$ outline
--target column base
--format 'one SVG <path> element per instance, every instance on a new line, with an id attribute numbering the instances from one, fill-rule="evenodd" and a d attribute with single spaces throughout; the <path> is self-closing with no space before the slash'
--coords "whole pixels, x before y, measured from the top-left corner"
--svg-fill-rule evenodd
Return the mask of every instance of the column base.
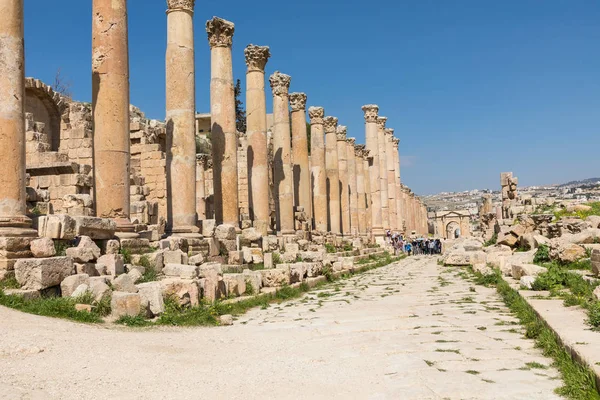
<path id="1" fill-rule="evenodd" d="M 187 238 L 198 239 L 202 239 L 203 237 L 201 233 L 199 228 L 195 226 L 181 226 L 177 227 L 174 227 L 168 232 L 168 236 L 173 236 Z"/>

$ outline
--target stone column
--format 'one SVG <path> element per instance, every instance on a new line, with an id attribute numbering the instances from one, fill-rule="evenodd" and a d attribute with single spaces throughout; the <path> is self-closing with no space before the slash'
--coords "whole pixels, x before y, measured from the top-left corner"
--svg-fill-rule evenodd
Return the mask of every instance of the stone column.
<path id="1" fill-rule="evenodd" d="M 324 109 L 320 107 L 310 107 L 308 111 L 311 125 L 311 177 L 312 189 L 313 229 L 321 233 L 327 232 L 327 183 L 325 153 L 324 128 L 323 123 L 324 113 Z"/>
<path id="2" fill-rule="evenodd" d="M 398 148 L 400 139 L 394 137 L 393 140 L 394 169 L 394 177 L 396 206 L 397 224 L 397 228 L 398 232 L 401 232 L 403 227 L 402 204 L 402 196 L 400 180 L 400 174 L 399 155 Z"/>
<path id="3" fill-rule="evenodd" d="M 168 231 L 175 234 L 190 234 L 198 232 L 196 210 L 196 156 L 195 133 L 195 72 L 194 49 L 194 33 L 193 22 L 194 0 L 168 0 L 167 21 L 166 80 L 166 116 L 167 138 L 167 197 Z"/>
<path id="4" fill-rule="evenodd" d="M 364 156 L 363 154 L 365 147 L 364 145 L 354 145 L 355 161 L 356 189 L 357 212 L 357 231 L 360 236 L 365 236 L 367 232 L 366 215 L 366 205 L 365 182 Z"/>
<path id="5" fill-rule="evenodd" d="M 303 208 L 309 220 L 312 220 L 311 202 L 310 179 L 308 148 L 308 141 L 306 123 L 306 94 L 302 93 L 292 93 L 290 96 L 290 102 L 292 110 L 291 117 L 292 138 L 293 160 L 294 188 L 294 204 Z"/>
<path id="6" fill-rule="evenodd" d="M 113 218 L 117 224 L 117 230 L 121 232 L 133 232 L 134 228 L 129 220 L 130 210 L 130 193 L 129 168 L 130 164 L 129 95 L 128 31 L 127 22 L 127 0 L 93 0 L 92 47 L 92 96 L 94 171 L 94 192 L 96 215 L 103 218 Z"/>
<path id="7" fill-rule="evenodd" d="M 348 173 L 348 190 L 349 196 L 350 218 L 350 233 L 355 237 L 359 234 L 358 214 L 358 204 L 357 181 L 357 172 L 355 152 L 355 138 L 348 138 L 346 141 L 347 165 Z"/>
<path id="8" fill-rule="evenodd" d="M 295 232 L 294 215 L 293 169 L 291 159 L 291 140 L 289 106 L 289 97 L 288 95 L 291 77 L 276 71 L 270 78 L 270 83 L 273 94 L 273 143 L 274 165 L 274 195 L 276 203 L 276 208 L 277 230 L 285 234 L 292 234 Z"/>
<path id="9" fill-rule="evenodd" d="M 370 153 L 372 161 L 369 164 L 369 179 L 371 192 L 372 234 L 379 243 L 383 242 L 385 233 L 382 222 L 382 200 L 380 171 L 381 173 L 379 154 L 378 123 L 377 125 L 379 107 L 376 105 L 366 105 L 362 107 L 365 115 L 366 127 L 366 148 Z"/>
<path id="10" fill-rule="evenodd" d="M 380 183 L 381 203 L 382 225 L 384 232 L 391 228 L 390 223 L 389 207 L 388 188 L 387 161 L 386 149 L 387 150 L 385 131 L 385 126 L 387 119 L 386 117 L 377 117 L 378 139 L 378 144 L 380 168 Z"/>
<path id="11" fill-rule="evenodd" d="M 196 213 L 199 220 L 207 219 L 206 212 L 206 185 L 205 187 L 206 176 L 205 169 L 209 158 L 209 154 L 198 154 L 196 157 L 197 161 L 196 174 Z"/>
<path id="12" fill-rule="evenodd" d="M 265 80 L 265 67 L 270 55 L 269 47 L 250 45 L 245 48 L 245 56 L 247 68 L 246 85 L 247 128 L 248 148 L 248 154 L 247 158 L 249 181 L 249 201 L 250 215 L 254 226 L 263 236 L 267 235 L 270 221 L 269 200 L 268 154 L 267 135 Z"/>
<path id="13" fill-rule="evenodd" d="M 365 211 L 366 233 L 367 237 L 372 237 L 373 226 L 372 195 L 370 171 L 370 166 L 373 162 L 369 150 L 363 149 L 363 169 L 364 174 L 363 176 L 365 192 Z"/>
<path id="14" fill-rule="evenodd" d="M 349 190 L 348 191 L 349 180 L 347 156 L 347 145 L 346 140 L 347 130 L 347 126 L 338 126 L 336 131 L 337 137 L 338 172 L 339 176 L 340 204 L 341 213 L 340 214 L 341 232 L 343 236 L 348 236 L 351 234 L 350 227 L 350 213 Z"/>
<path id="15" fill-rule="evenodd" d="M 329 116 L 324 118 L 324 124 L 326 139 L 326 157 L 328 208 L 328 230 L 332 233 L 338 235 L 342 233 L 341 228 L 341 222 L 339 170 L 337 143 L 337 130 L 338 118 Z"/>
<path id="16" fill-rule="evenodd" d="M 388 185 L 388 202 L 389 210 L 390 228 L 394 231 L 398 231 L 397 219 L 396 198 L 395 169 L 396 160 L 393 145 L 393 138 L 394 130 L 389 128 L 385 130 L 386 152 L 387 177 Z"/>
<path id="17" fill-rule="evenodd" d="M 237 153 L 238 143 L 236 124 L 234 88 L 231 50 L 234 31 L 234 23 L 215 17 L 206 23 L 206 29 L 211 50 L 211 74 L 210 93 L 211 115 L 211 134 L 213 161 L 214 201 L 217 224 L 229 224 L 239 228 L 238 177 Z"/>
<path id="18" fill-rule="evenodd" d="M 2 70 L 0 77 L 0 156 L 4 173 L 0 173 L 0 280 L 4 279 L 13 269 L 16 256 L 28 256 L 30 238 L 37 235 L 37 231 L 30 229 L 31 221 L 26 215 L 26 175 L 25 116 L 24 39 L 23 0 L 1 0 L 0 6 L 0 63 Z"/>

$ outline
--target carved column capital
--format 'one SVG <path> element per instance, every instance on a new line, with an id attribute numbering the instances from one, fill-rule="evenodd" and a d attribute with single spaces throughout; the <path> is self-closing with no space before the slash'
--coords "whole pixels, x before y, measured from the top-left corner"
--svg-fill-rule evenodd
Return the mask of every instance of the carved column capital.
<path id="1" fill-rule="evenodd" d="M 398 146 L 400 142 L 400 139 L 395 137 L 391 139 L 393 140 L 392 141 L 395 146 Z"/>
<path id="2" fill-rule="evenodd" d="M 366 146 L 363 144 L 359 144 L 361 145 L 355 145 L 354 148 L 355 152 L 355 156 L 358 158 L 364 158 L 364 153 Z"/>
<path id="3" fill-rule="evenodd" d="M 324 112 L 324 108 L 311 106 L 308 110 L 308 112 L 310 120 L 310 124 L 313 125 L 317 125 L 317 124 L 321 125 L 323 124 Z"/>
<path id="4" fill-rule="evenodd" d="M 213 17 L 213 19 L 206 21 L 206 31 L 208 35 L 208 39 L 209 43 L 211 49 L 215 47 L 232 47 L 232 39 L 234 34 L 235 26 L 232 22 L 222 19 L 218 17 Z"/>
<path id="5" fill-rule="evenodd" d="M 289 96 L 291 108 L 292 108 L 292 111 L 304 111 L 306 106 L 307 97 L 305 93 L 291 93 Z"/>
<path id="6" fill-rule="evenodd" d="M 346 141 L 347 129 L 347 127 L 342 125 L 339 125 L 336 129 L 337 142 L 338 141 Z"/>
<path id="7" fill-rule="evenodd" d="M 356 139 L 354 138 L 348 138 L 347 137 L 346 142 L 354 147 L 355 145 L 355 143 Z"/>
<path id="8" fill-rule="evenodd" d="M 323 121 L 324 125 L 324 129 L 326 133 L 336 133 L 336 130 L 338 122 L 338 118 L 330 116 L 326 116 Z"/>
<path id="9" fill-rule="evenodd" d="M 387 136 L 388 134 L 388 137 L 393 137 L 395 130 L 392 128 L 386 128 L 384 131 Z"/>
<path id="10" fill-rule="evenodd" d="M 290 83 L 291 83 L 291 77 L 278 71 L 271 75 L 269 79 L 272 90 L 273 96 L 288 96 Z"/>
<path id="11" fill-rule="evenodd" d="M 270 48 L 267 46 L 258 46 L 251 44 L 246 47 L 244 51 L 246 64 L 248 68 L 248 71 L 257 71 L 264 72 L 267 63 L 270 56 Z"/>
<path id="12" fill-rule="evenodd" d="M 194 12 L 195 0 L 167 0 L 167 5 L 168 9 L 167 12 L 169 12 L 177 10 L 181 10 L 188 11 L 193 13 Z"/>
<path id="13" fill-rule="evenodd" d="M 210 155 L 206 154 L 197 154 L 196 157 L 197 161 L 199 161 L 202 165 L 202 166 L 206 167 L 207 163 L 210 158 Z"/>
<path id="14" fill-rule="evenodd" d="M 380 117 L 378 116 L 376 120 L 376 121 L 378 128 L 383 129 L 385 130 L 387 119 L 387 117 Z"/>
<path id="15" fill-rule="evenodd" d="M 367 123 L 372 122 L 376 122 L 377 120 L 379 107 L 376 105 L 371 104 L 369 105 L 363 105 L 362 109 L 364 113 L 365 120 Z"/>

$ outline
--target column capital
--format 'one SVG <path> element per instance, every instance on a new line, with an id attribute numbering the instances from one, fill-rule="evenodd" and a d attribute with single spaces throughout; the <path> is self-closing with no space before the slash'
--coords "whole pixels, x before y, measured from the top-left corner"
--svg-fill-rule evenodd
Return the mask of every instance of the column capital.
<path id="1" fill-rule="evenodd" d="M 337 126 L 336 131 L 337 141 L 346 141 L 347 129 L 347 127 L 342 125 L 338 125 L 340 126 Z"/>
<path id="2" fill-rule="evenodd" d="M 348 138 L 347 137 L 346 142 L 354 147 L 355 145 L 355 143 L 356 139 L 354 138 Z"/>
<path id="3" fill-rule="evenodd" d="M 179 10 L 188 11 L 193 13 L 194 12 L 195 0 L 167 0 L 167 6 L 168 8 L 167 12 L 169 12 Z"/>
<path id="4" fill-rule="evenodd" d="M 338 122 L 338 118 L 330 116 L 328 116 L 323 119 L 324 124 L 324 129 L 326 133 L 336 133 L 336 130 Z"/>
<path id="5" fill-rule="evenodd" d="M 400 142 L 400 139 L 395 137 L 394 138 L 393 136 L 392 141 L 395 146 L 398 146 Z"/>
<path id="6" fill-rule="evenodd" d="M 292 93 L 289 95 L 290 103 L 293 112 L 294 111 L 304 111 L 306 106 L 307 97 L 305 93 L 301 93 L 295 92 L 297 93 Z"/>
<path id="7" fill-rule="evenodd" d="M 208 35 L 208 39 L 209 43 L 211 49 L 215 47 L 232 47 L 232 39 L 234 34 L 235 26 L 232 22 L 222 19 L 218 17 L 214 17 L 206 22 L 206 31 Z"/>
<path id="8" fill-rule="evenodd" d="M 249 71 L 258 71 L 264 73 L 265 67 L 271 55 L 270 52 L 270 48 L 267 46 L 260 46 L 249 44 L 244 50 L 245 57 L 245 61 Z"/>
<path id="9" fill-rule="evenodd" d="M 291 81 L 291 77 L 278 71 L 277 71 L 271 75 L 269 79 L 272 90 L 273 96 L 288 96 L 289 88 Z"/>
<path id="10" fill-rule="evenodd" d="M 376 122 L 378 114 L 379 109 L 378 105 L 371 104 L 367 105 L 361 106 L 364 113 L 365 120 L 367 123 L 372 122 Z"/>
<path id="11" fill-rule="evenodd" d="M 197 154 L 196 157 L 197 161 L 198 161 L 204 166 L 206 166 L 211 157 L 209 154 Z"/>
<path id="12" fill-rule="evenodd" d="M 386 135 L 388 135 L 393 137 L 395 130 L 392 128 L 386 128 L 384 131 Z"/>
<path id="13" fill-rule="evenodd" d="M 388 117 L 378 116 L 376 120 L 376 121 L 378 128 L 383 129 L 385 130 L 387 119 L 387 118 Z"/>
<path id="14" fill-rule="evenodd" d="M 324 112 L 324 108 L 311 106 L 310 108 L 309 106 L 308 112 L 310 120 L 310 124 L 313 125 L 317 125 L 317 124 L 321 125 L 323 124 Z"/>
<path id="15" fill-rule="evenodd" d="M 358 158 L 364 158 L 364 152 L 366 147 L 364 144 L 354 145 L 355 156 Z"/>

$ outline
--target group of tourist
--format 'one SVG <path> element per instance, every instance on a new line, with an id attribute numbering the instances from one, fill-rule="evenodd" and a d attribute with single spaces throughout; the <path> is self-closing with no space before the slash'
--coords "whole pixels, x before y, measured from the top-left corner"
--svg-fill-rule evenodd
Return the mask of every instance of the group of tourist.
<path id="1" fill-rule="evenodd" d="M 426 238 L 421 238 L 413 239 L 404 237 L 400 234 L 394 233 L 388 230 L 387 233 L 387 241 L 394 247 L 395 255 L 404 254 L 409 255 L 432 255 L 441 254 L 442 250 L 442 243 L 440 239 Z"/>

